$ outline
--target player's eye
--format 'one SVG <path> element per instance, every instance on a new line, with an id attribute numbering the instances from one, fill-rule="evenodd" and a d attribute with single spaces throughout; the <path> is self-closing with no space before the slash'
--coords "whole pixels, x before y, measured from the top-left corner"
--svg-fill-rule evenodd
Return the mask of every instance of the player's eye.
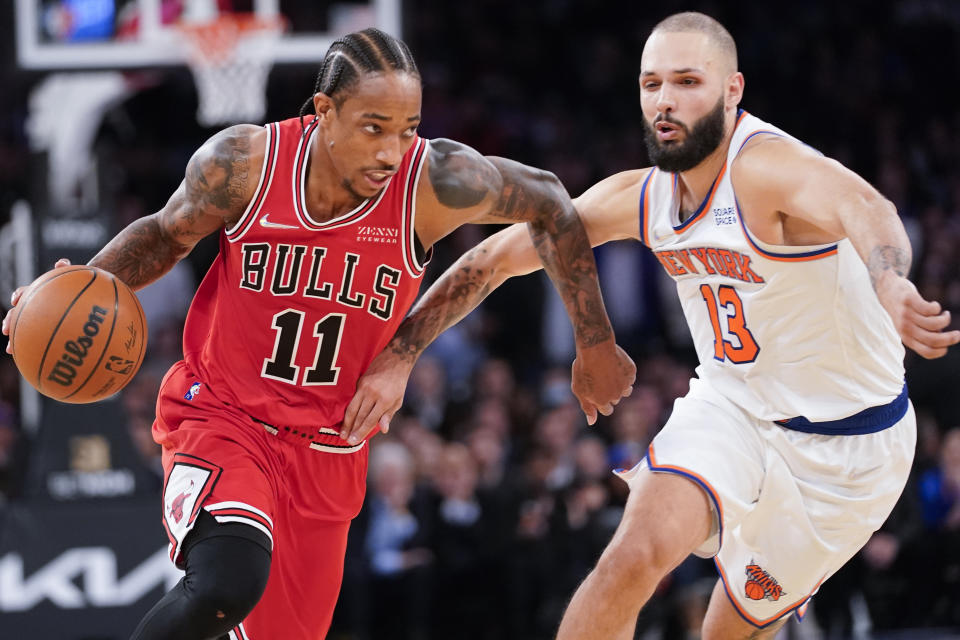
<path id="1" fill-rule="evenodd" d="M 379 134 L 382 130 L 380 126 L 375 124 L 370 124 L 364 125 L 363 130 L 368 133 L 373 134 Z"/>

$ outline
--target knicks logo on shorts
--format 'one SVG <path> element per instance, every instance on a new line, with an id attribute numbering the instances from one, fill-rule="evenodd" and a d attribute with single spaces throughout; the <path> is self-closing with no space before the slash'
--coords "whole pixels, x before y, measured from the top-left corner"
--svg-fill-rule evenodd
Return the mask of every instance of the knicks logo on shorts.
<path id="1" fill-rule="evenodd" d="M 785 592 L 779 584 L 769 573 L 756 564 L 751 563 L 746 566 L 745 571 L 748 578 L 745 585 L 745 593 L 746 597 L 755 600 L 767 599 L 773 601 L 777 601 Z"/>

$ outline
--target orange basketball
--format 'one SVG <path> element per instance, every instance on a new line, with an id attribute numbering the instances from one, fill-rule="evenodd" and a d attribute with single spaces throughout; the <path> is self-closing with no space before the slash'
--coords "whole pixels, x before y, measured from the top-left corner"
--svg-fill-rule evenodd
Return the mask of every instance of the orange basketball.
<path id="1" fill-rule="evenodd" d="M 764 588 L 759 582 L 752 580 L 746 582 L 745 587 L 745 595 L 752 600 L 760 600 L 764 598 L 765 594 Z"/>
<path id="2" fill-rule="evenodd" d="M 111 274 L 96 267 L 78 265 L 55 269 L 41 276 L 26 289 L 12 312 L 10 322 L 10 342 L 14 360 L 22 376 L 43 395 L 68 403 L 89 403 L 108 397 L 123 388 L 139 369 L 145 352 L 147 333 L 146 320 L 137 297 L 128 286 Z"/>

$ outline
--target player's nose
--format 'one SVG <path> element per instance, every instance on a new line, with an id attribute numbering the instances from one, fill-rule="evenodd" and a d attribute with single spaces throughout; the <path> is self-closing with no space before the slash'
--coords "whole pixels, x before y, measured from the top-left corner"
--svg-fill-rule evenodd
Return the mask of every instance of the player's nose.
<path id="1" fill-rule="evenodd" d="M 378 150 L 375 157 L 377 162 L 385 166 L 397 166 L 400 162 L 402 155 L 399 141 L 391 140 L 385 140 L 383 144 Z"/>
<path id="2" fill-rule="evenodd" d="M 657 110 L 662 113 L 668 113 L 676 109 L 676 104 L 675 96 L 668 83 L 662 83 L 657 93 L 656 102 Z"/>

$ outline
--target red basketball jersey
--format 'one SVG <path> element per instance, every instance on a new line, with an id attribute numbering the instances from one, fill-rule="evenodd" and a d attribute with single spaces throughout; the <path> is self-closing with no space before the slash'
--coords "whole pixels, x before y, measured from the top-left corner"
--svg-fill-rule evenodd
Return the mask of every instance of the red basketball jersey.
<path id="1" fill-rule="evenodd" d="M 419 137 L 403 158 L 398 171 L 383 190 L 348 213 L 322 223 L 312 220 L 305 208 L 307 161 L 317 133 L 316 119 L 310 121 L 304 134 L 297 118 L 267 125 L 266 151 L 258 188 L 240 221 L 220 234 L 220 252 L 196 293 L 185 324 L 184 345 L 185 361 L 217 397 L 256 419 L 273 425 L 338 428 L 360 375 L 391 338 L 417 295 L 426 260 L 419 262 L 414 247 L 415 194 L 429 142 Z"/>

